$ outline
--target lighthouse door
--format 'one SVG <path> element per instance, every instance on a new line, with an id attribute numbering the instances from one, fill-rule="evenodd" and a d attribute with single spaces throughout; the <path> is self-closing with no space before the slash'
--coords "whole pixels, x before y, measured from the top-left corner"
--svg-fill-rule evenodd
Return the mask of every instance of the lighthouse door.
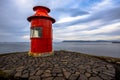
<path id="1" fill-rule="evenodd" d="M 42 36 L 42 27 L 34 27 L 36 28 L 31 28 L 31 30 L 30 37 L 33 38 L 41 38 Z"/>

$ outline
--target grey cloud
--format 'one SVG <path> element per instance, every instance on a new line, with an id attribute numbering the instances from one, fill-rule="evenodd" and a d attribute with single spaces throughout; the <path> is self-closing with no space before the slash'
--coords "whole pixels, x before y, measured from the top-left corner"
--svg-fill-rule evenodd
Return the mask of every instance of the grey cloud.
<path id="1" fill-rule="evenodd" d="M 59 8 L 55 9 L 56 12 L 60 14 L 62 13 L 63 14 L 67 14 L 73 17 L 81 15 L 89 14 L 89 12 L 82 10 L 81 11 L 78 7 L 78 9 L 74 8 L 69 8 L 65 7 L 67 8 Z"/>
<path id="2" fill-rule="evenodd" d="M 105 21 L 111 21 L 115 20 L 120 19 L 120 15 L 119 17 L 120 11 L 120 6 L 112 8 L 106 10 L 102 10 L 96 13 L 92 16 L 90 17 L 95 17 L 96 15 L 96 19 L 101 19 Z"/>
<path id="3" fill-rule="evenodd" d="M 105 25 L 108 24 L 113 21 L 115 20 L 119 20 L 120 22 L 120 15 L 119 17 L 120 11 L 120 7 L 118 7 L 120 6 L 109 9 L 105 10 L 102 10 L 93 14 L 90 14 L 90 16 L 88 18 L 76 20 L 74 21 L 61 23 L 55 24 L 55 27 L 65 27 L 78 24 L 83 23 L 85 23 L 97 20 L 102 20 L 103 21 L 102 25 L 99 26 Z M 89 25 L 88 24 L 88 26 L 89 26 Z M 97 27 L 97 26 L 96 25 L 96 27 Z"/>
<path id="4" fill-rule="evenodd" d="M 97 35 L 101 35 L 112 36 L 110 37 L 115 36 L 119 36 L 120 34 L 120 29 L 117 30 L 112 32 L 106 33 L 94 34 Z"/>
<path id="5" fill-rule="evenodd" d="M 6 41 L 4 40 L 9 41 L 14 41 L 12 40 L 20 41 L 20 37 L 27 34 L 29 35 L 29 31 L 24 31 L 24 28 L 27 27 L 28 27 L 29 30 L 29 28 L 27 18 L 29 15 L 32 15 L 31 13 L 32 12 L 32 8 L 31 10 L 30 8 L 31 12 L 28 10 L 29 11 L 24 12 L 20 11 L 15 5 L 10 2 L 12 1 L 7 1 L 10 3 L 5 3 L 7 2 L 3 0 L 1 1 L 0 2 L 1 3 L 2 3 L 0 6 L 0 12 L 1 10 L 0 15 L 0 32 L 1 36 L 0 34 L 1 39 L 0 41 Z M 9 35 L 4 35 L 5 33 Z"/>
<path id="6" fill-rule="evenodd" d="M 1 39 L 0 38 L 0 42 L 17 42 L 15 41 L 20 42 L 21 42 L 21 40 L 19 36 L 11 35 L 8 36 L 0 35 Z"/>
<path id="7" fill-rule="evenodd" d="M 23 30 L 26 28 L 29 30 L 29 22 L 27 21 L 27 17 L 32 15 L 33 13 L 32 6 L 30 9 L 26 10 L 26 9 L 21 10 L 15 6 L 17 5 L 15 5 L 11 2 L 15 0 L 1 0 L 0 3 L 0 33 L 7 33 L 9 34 L 10 32 L 10 35 L 6 35 L 6 36 L 1 34 L 0 36 L 3 41 L 6 39 L 7 40 L 11 40 L 11 42 L 14 38 L 15 39 L 19 41 L 21 36 L 25 35 L 29 35 L 29 31 Z M 39 1 L 36 2 L 38 3 L 32 3 L 35 4 L 49 6 L 52 10 L 50 14 L 51 16 L 57 20 L 59 20 L 59 16 L 60 17 L 65 14 L 70 16 L 73 17 L 85 15 L 91 15 L 87 18 L 82 19 L 71 21 L 72 22 L 58 23 L 60 24 L 56 23 L 53 26 L 58 29 L 64 28 L 69 26 L 74 25 L 90 22 L 96 20 L 101 20 L 104 22 L 101 25 L 97 26 L 93 26 L 90 28 L 86 28 L 89 30 L 95 29 L 101 26 L 106 25 L 110 23 L 115 20 L 116 20 L 120 21 L 120 15 L 119 17 L 120 12 L 120 8 L 119 5 L 116 5 L 116 7 L 104 10 L 104 9 L 98 12 L 93 13 L 91 14 L 90 12 L 83 9 L 75 8 L 77 9 L 71 8 L 67 8 L 70 6 L 66 7 L 58 5 L 56 5 L 60 7 L 58 7 L 52 8 L 53 7 L 55 6 L 51 5 L 53 3 L 47 3 L 48 0 L 46 1 L 40 1 L 44 3 L 39 3 Z M 106 34 L 107 35 L 119 35 L 119 32 L 117 31 L 115 32 L 114 32 Z M 117 2 L 120 3 L 120 1 L 117 0 Z M 10 37 L 11 34 L 11 39 Z M 51 2 L 50 0 L 49 2 Z M 67 2 L 66 4 L 68 4 Z"/>

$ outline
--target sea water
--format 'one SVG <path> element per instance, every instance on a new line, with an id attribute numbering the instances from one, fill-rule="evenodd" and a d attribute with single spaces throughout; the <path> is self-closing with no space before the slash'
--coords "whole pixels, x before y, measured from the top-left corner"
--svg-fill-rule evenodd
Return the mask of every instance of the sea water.
<path id="1" fill-rule="evenodd" d="M 116 57 L 120 58 L 120 43 L 103 42 L 54 42 L 53 45 L 53 49 L 56 50 L 66 50 L 75 52 L 79 52 L 87 54 L 102 56 L 105 56 Z M 18 52 L 29 51 L 30 47 L 30 43 L 28 42 L 0 42 L 0 54 L 2 54 L 14 52 Z"/>

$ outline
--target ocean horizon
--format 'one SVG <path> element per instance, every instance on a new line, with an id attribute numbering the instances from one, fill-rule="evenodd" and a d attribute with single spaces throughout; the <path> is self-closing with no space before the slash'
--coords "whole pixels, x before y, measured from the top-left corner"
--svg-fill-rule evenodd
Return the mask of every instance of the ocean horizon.
<path id="1" fill-rule="evenodd" d="M 61 50 L 65 50 L 69 51 L 78 52 L 86 54 L 101 56 L 106 56 L 120 58 L 120 45 L 119 43 L 103 42 L 53 42 L 53 50 L 56 51 Z M 20 52 L 29 51 L 30 49 L 30 42 L 0 42 L 0 54 L 3 54 L 15 52 Z"/>

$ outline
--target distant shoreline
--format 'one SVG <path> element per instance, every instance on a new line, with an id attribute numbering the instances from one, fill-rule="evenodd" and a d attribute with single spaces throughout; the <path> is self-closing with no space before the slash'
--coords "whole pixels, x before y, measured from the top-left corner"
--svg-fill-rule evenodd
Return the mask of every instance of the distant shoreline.
<path id="1" fill-rule="evenodd" d="M 93 41 L 85 40 L 87 41 L 81 40 L 65 40 L 61 42 L 105 42 L 116 43 L 120 43 L 120 41 L 111 41 L 99 40 Z"/>
<path id="2" fill-rule="evenodd" d="M 111 42 L 114 43 L 120 43 L 120 42 Z"/>

